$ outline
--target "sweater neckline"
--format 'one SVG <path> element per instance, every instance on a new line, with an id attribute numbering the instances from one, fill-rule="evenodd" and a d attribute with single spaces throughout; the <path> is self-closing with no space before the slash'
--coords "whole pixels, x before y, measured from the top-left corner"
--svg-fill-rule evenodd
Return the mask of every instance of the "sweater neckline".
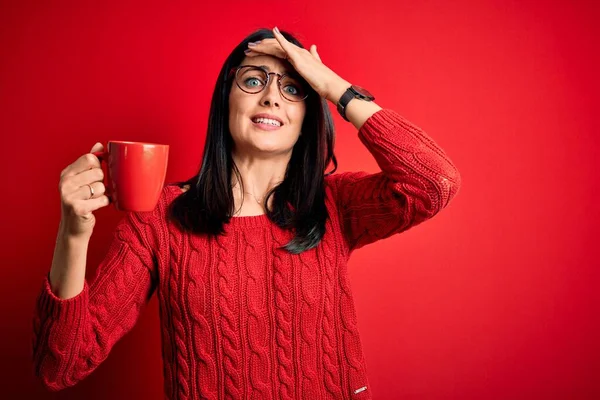
<path id="1" fill-rule="evenodd" d="M 260 215 L 244 216 L 235 216 L 231 217 L 229 223 L 225 225 L 234 228 L 253 228 L 260 227 L 268 225 L 271 222 L 267 215 L 268 214 L 258 214 Z"/>
<path id="2" fill-rule="evenodd" d="M 231 217 L 229 223 L 223 225 L 231 229 L 242 228 L 255 228 L 269 225 L 271 222 L 266 213 L 263 214 L 247 216 L 237 216 Z M 181 188 L 175 184 L 172 189 L 176 196 L 181 194 L 182 192 Z"/>

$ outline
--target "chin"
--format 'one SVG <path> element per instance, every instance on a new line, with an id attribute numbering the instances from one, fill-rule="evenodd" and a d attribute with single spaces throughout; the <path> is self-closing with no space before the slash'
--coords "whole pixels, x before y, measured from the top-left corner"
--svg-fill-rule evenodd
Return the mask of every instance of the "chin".
<path id="1" fill-rule="evenodd" d="M 291 148 L 288 148 L 280 146 L 271 146 L 263 145 L 261 146 L 253 146 L 252 150 L 257 153 L 261 154 L 265 154 L 278 155 L 285 154 L 291 151 Z"/>
<path id="2" fill-rule="evenodd" d="M 298 137 L 291 137 L 288 131 L 287 136 L 285 132 L 250 131 L 238 138 L 240 141 L 240 149 L 243 148 L 246 153 L 260 155 L 282 155 L 291 153 Z"/>
<path id="3" fill-rule="evenodd" d="M 292 147 L 286 143 L 282 143 L 279 141 L 256 141 L 247 144 L 246 149 L 252 153 L 265 155 L 266 154 L 278 155 L 285 154 L 291 151 Z"/>

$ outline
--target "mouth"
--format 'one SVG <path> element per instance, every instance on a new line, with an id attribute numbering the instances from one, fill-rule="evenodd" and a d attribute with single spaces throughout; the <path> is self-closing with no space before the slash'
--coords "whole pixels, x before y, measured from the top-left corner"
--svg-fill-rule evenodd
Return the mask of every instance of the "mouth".
<path id="1" fill-rule="evenodd" d="M 261 116 L 256 116 L 250 119 L 254 126 L 260 129 L 265 130 L 276 130 L 280 129 L 283 125 L 282 121 L 275 117 L 270 117 L 272 118 Z"/>

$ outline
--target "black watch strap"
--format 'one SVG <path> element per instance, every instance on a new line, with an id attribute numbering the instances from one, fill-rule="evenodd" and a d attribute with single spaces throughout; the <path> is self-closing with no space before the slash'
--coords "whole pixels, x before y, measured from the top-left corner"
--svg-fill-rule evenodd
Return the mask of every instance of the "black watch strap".
<path id="1" fill-rule="evenodd" d="M 349 121 L 345 114 L 345 110 L 347 105 L 350 101 L 351 100 L 356 97 L 357 93 L 353 91 L 351 87 L 349 87 L 344 93 L 340 99 L 337 104 L 337 109 L 340 114 L 344 120 Z"/>

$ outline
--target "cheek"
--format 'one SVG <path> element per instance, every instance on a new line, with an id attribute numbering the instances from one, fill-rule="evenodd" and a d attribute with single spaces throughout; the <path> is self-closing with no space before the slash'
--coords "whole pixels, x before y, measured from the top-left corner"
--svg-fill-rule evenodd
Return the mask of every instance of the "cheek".
<path id="1" fill-rule="evenodd" d="M 293 119 L 295 122 L 295 124 L 300 130 L 302 127 L 305 115 L 305 107 L 300 107 L 296 110 L 294 110 L 293 115 Z"/>
<path id="2" fill-rule="evenodd" d="M 242 127 L 244 122 L 244 112 L 243 114 L 244 106 L 243 101 L 237 96 L 232 93 L 229 99 L 229 127 L 232 134 L 236 134 L 236 131 Z"/>

